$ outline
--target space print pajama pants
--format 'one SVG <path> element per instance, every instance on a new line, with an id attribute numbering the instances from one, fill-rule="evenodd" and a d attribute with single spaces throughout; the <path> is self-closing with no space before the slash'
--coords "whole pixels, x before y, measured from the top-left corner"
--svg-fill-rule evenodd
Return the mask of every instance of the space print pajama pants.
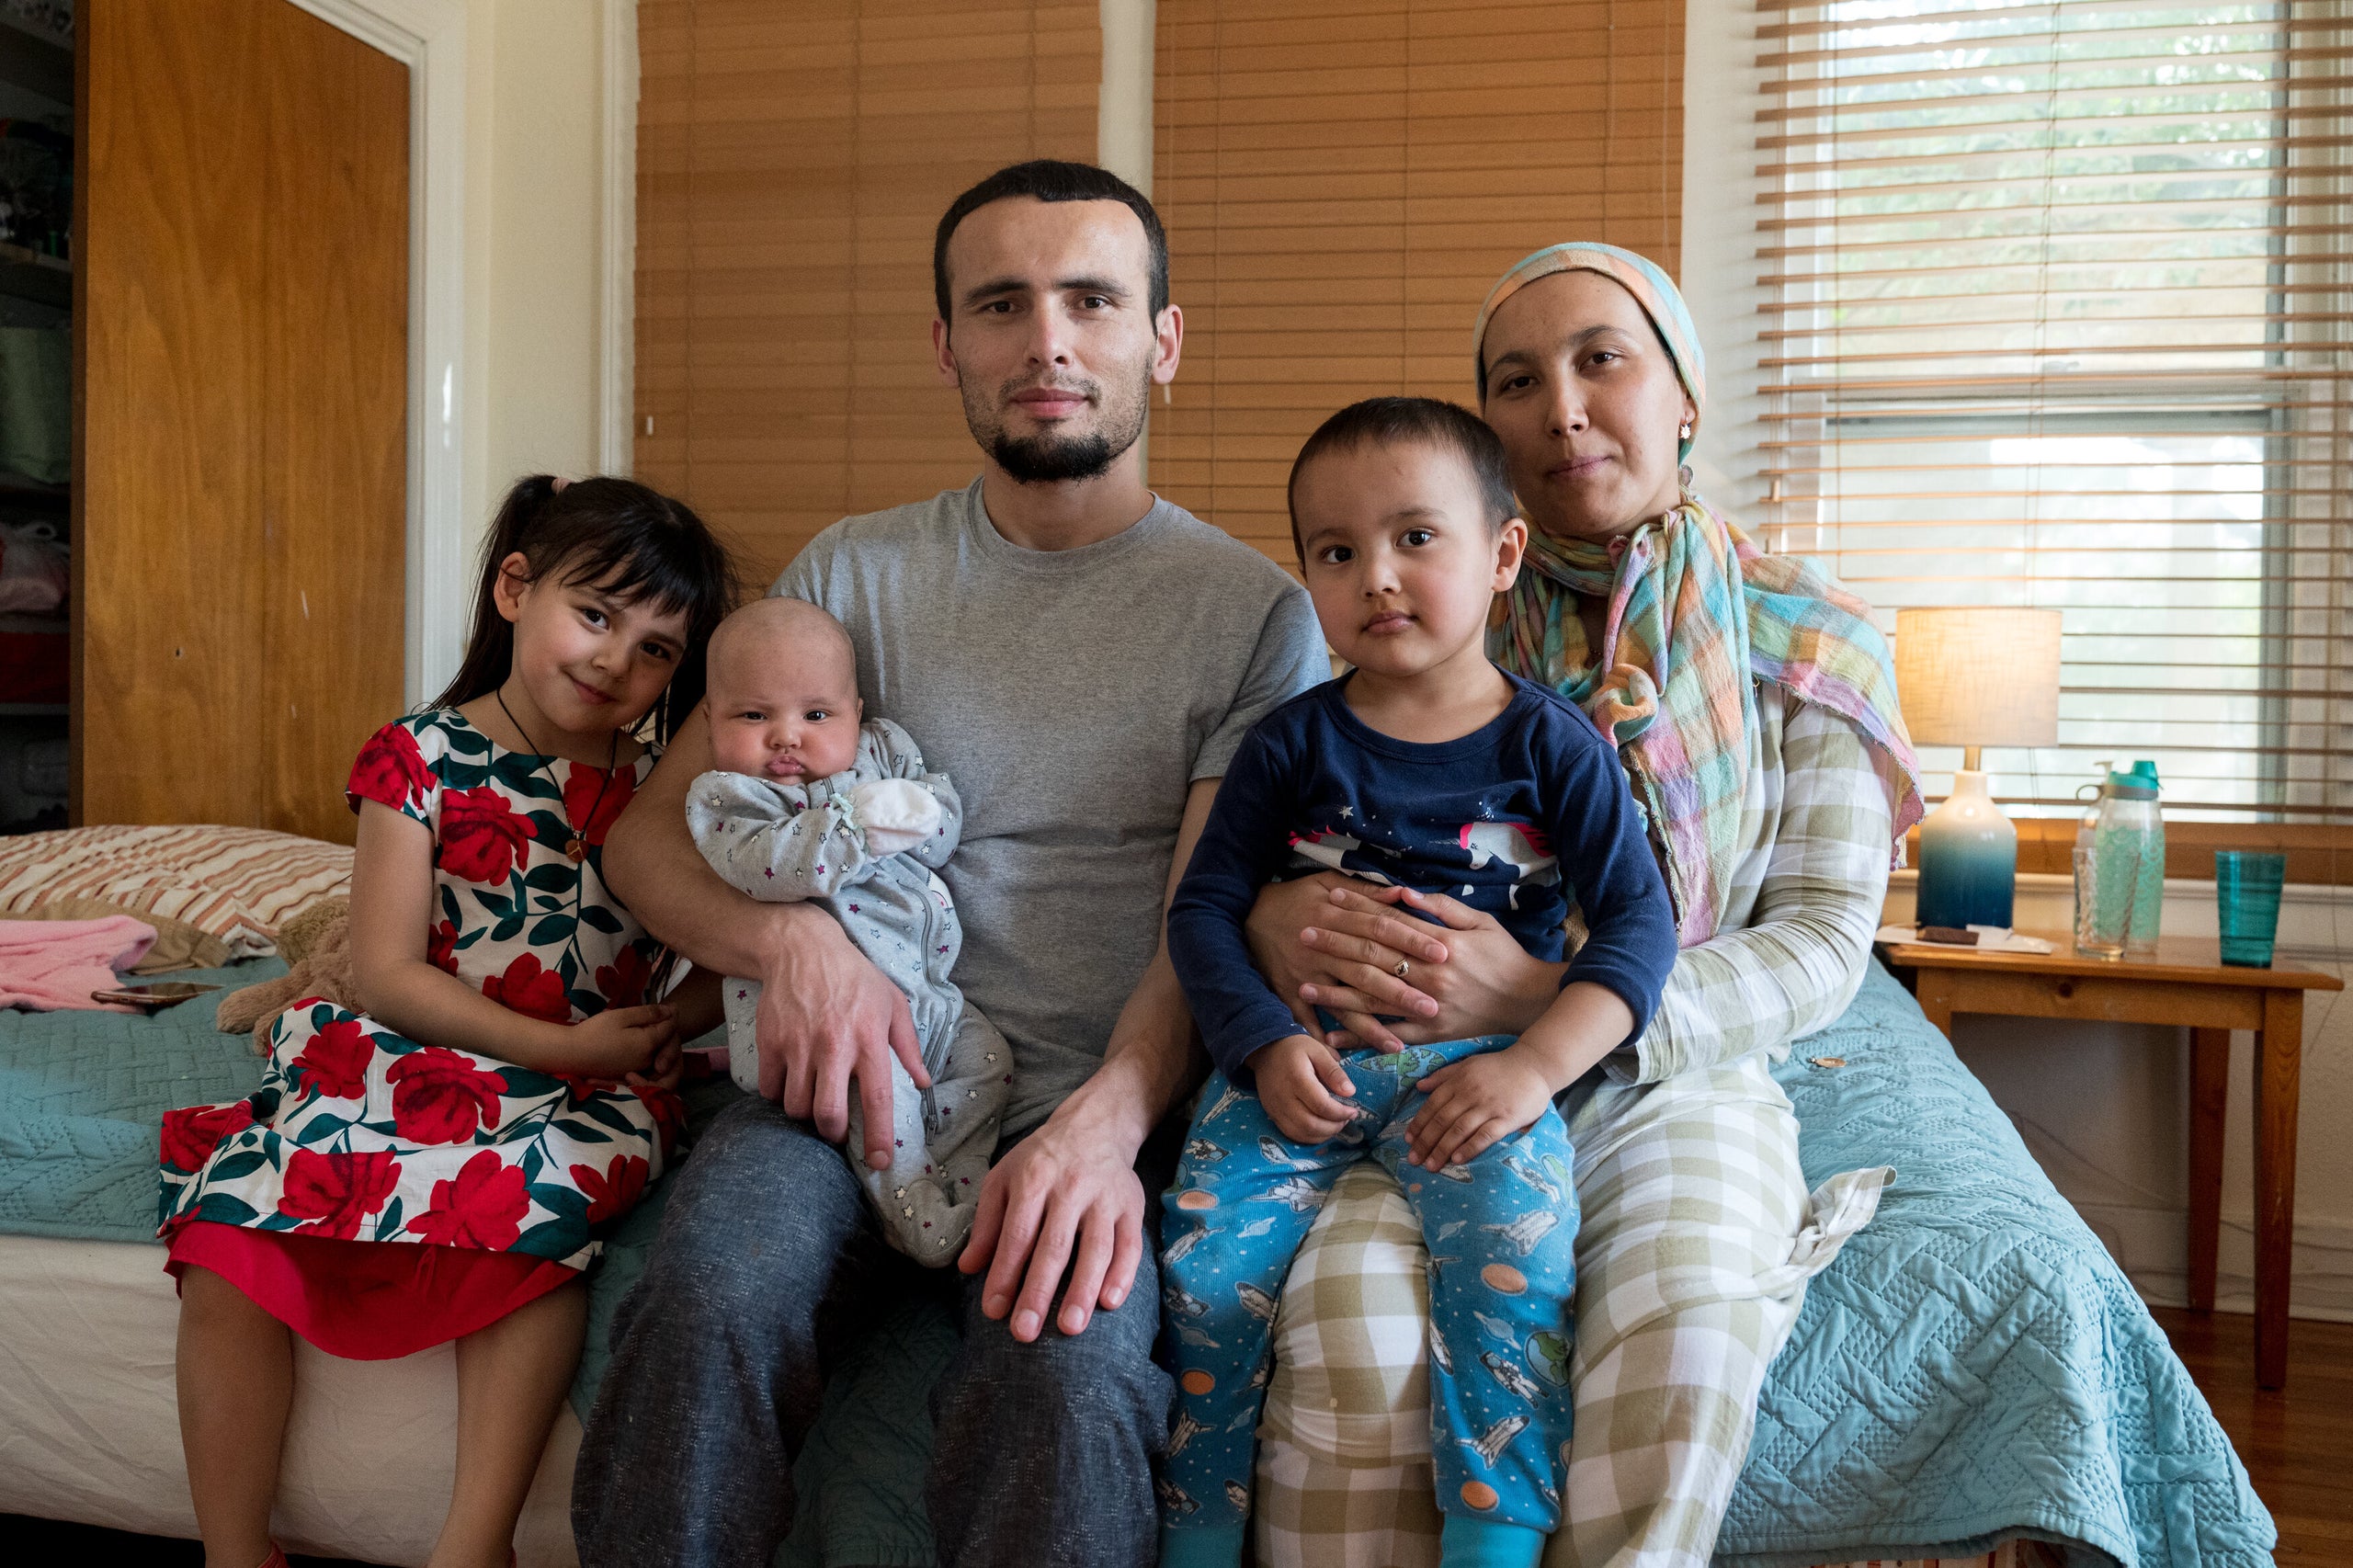
<path id="1" fill-rule="evenodd" d="M 1426 1099 L 1416 1082 L 1448 1062 L 1510 1045 L 1512 1036 L 1487 1036 L 1382 1054 L 1360 1050 L 1345 1056 L 1358 1119 L 1327 1143 L 1294 1144 L 1277 1129 L 1256 1095 L 1212 1074 L 1164 1207 L 1163 1300 L 1183 1391 L 1161 1483 L 1165 1564 L 1239 1562 L 1249 1509 L 1249 1487 L 1276 1309 L 1295 1255 L 1333 1183 L 1366 1156 L 1379 1159 L 1403 1187 L 1420 1222 L 1430 1256 L 1432 1436 L 1439 1506 L 1446 1515 L 1449 1546 L 1496 1531 L 1501 1561 L 1534 1555 L 1559 1520 L 1559 1490 L 1571 1428 L 1568 1328 L 1577 1214 L 1569 1142 L 1557 1112 L 1438 1175 L 1410 1164 L 1406 1128 Z"/>

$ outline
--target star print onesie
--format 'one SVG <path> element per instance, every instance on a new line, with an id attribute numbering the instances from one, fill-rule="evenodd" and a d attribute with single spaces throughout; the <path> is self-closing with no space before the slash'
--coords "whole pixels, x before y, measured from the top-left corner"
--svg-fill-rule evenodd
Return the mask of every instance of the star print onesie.
<path id="1" fill-rule="evenodd" d="M 762 902 L 818 902 L 836 918 L 861 951 L 905 994 L 933 1087 L 919 1091 L 902 1065 L 892 1062 L 892 1165 L 887 1171 L 868 1167 L 861 1108 L 853 1096 L 845 1153 L 876 1205 L 891 1244 L 919 1262 L 937 1267 L 953 1258 L 969 1233 L 1010 1084 L 1012 1054 L 1005 1040 L 949 978 L 961 944 L 961 926 L 948 890 L 934 871 L 949 860 L 961 832 L 961 802 L 946 775 L 928 771 L 912 738 L 887 720 L 865 722 L 853 768 L 803 786 L 716 770 L 700 775 L 688 790 L 688 824 L 707 862 L 729 883 Z M 725 990 L 732 1074 L 740 1086 L 757 1092 L 757 1055 L 754 1028 L 761 987 L 756 981 L 731 977 Z"/>
<path id="2" fill-rule="evenodd" d="M 1422 1224 L 1429 1256 L 1431 1453 L 1445 1524 L 1443 1562 L 1532 1563 L 1560 1518 L 1559 1496 L 1570 1432 L 1568 1317 L 1577 1215 L 1568 1135 L 1555 1110 L 1436 1174 L 1408 1164 L 1407 1129 L 1427 1098 L 1418 1083 L 1442 1066 L 1513 1043 L 1503 1035 L 1345 1054 L 1355 1119 L 1327 1142 L 1301 1146 L 1279 1131 L 1256 1092 L 1249 1057 L 1301 1027 L 1251 963 L 1243 924 L 1267 881 L 1324 869 L 1450 896 L 1494 917 L 1536 958 L 1569 963 L 1561 983 L 1597 982 L 1625 1000 L 1640 1038 L 1677 951 L 1670 902 L 1617 756 L 1580 710 L 1517 676 L 1506 711 L 1473 733 L 1438 744 L 1405 743 L 1370 728 L 1347 705 L 1345 676 L 1279 707 L 1247 733 L 1228 769 L 1167 920 L 1170 954 L 1215 1065 L 1164 1207 L 1163 1305 L 1176 1347 L 1181 1399 L 1159 1487 L 1164 1526 L 1161 1568 L 1206 1568 L 1241 1560 L 1273 1321 L 1293 1256 L 1338 1175 L 1360 1160 L 1379 1160 L 1398 1180 Z M 1589 933 L 1572 956 L 1564 929 L 1573 908 Z"/>

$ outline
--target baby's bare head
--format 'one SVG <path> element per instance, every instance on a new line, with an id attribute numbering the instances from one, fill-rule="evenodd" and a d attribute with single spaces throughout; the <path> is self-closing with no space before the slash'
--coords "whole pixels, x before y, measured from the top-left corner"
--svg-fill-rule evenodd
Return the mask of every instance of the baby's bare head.
<path id="1" fill-rule="evenodd" d="M 858 690 L 855 649 L 846 630 L 825 609 L 790 597 L 766 597 L 738 608 L 722 621 L 709 642 L 706 706 L 716 767 L 797 784 L 847 771 L 855 763 L 862 709 Z"/>

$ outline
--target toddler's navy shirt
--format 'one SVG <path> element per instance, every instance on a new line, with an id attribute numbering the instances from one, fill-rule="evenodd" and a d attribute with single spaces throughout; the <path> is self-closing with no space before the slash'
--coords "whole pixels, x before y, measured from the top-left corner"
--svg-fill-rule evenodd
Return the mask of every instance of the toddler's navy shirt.
<path id="1" fill-rule="evenodd" d="M 1167 918 L 1171 956 L 1212 1060 L 1231 1077 L 1256 1049 L 1301 1030 L 1290 1013 L 1251 963 L 1243 922 L 1267 882 L 1325 869 L 1449 896 L 1494 915 L 1534 957 L 1558 962 L 1564 950 L 1563 919 L 1574 905 L 1589 932 L 1562 981 L 1604 983 L 1634 1013 L 1633 1040 L 1646 1028 L 1678 949 L 1670 900 L 1617 756 L 1581 710 L 1553 692 L 1503 671 L 1514 688 L 1509 705 L 1495 720 L 1460 739 L 1431 744 L 1403 742 L 1372 730 L 1347 709 L 1344 676 L 1276 708 L 1246 734 L 1230 766 Z"/>

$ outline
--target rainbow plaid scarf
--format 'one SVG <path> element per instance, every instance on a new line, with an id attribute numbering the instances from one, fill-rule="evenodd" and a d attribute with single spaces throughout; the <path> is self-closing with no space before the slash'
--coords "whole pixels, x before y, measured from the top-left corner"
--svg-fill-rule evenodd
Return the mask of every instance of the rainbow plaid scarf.
<path id="1" fill-rule="evenodd" d="M 1497 663 L 1579 703 L 1620 752 L 1663 847 L 1683 947 L 1707 941 L 1722 922 L 1740 847 L 1751 730 L 1756 722 L 1752 676 L 1849 720 L 1883 757 L 1881 772 L 1892 797 L 1896 843 L 1922 813 L 1915 759 L 1900 712 L 1890 651 L 1864 604 L 1802 558 L 1762 554 L 1739 529 L 1687 490 L 1677 509 L 1606 545 L 1530 534 L 1526 562 L 1489 645 Z M 1574 607 L 1574 597 L 1608 597 L 1607 628 L 1597 659 L 1589 649 Z"/>

